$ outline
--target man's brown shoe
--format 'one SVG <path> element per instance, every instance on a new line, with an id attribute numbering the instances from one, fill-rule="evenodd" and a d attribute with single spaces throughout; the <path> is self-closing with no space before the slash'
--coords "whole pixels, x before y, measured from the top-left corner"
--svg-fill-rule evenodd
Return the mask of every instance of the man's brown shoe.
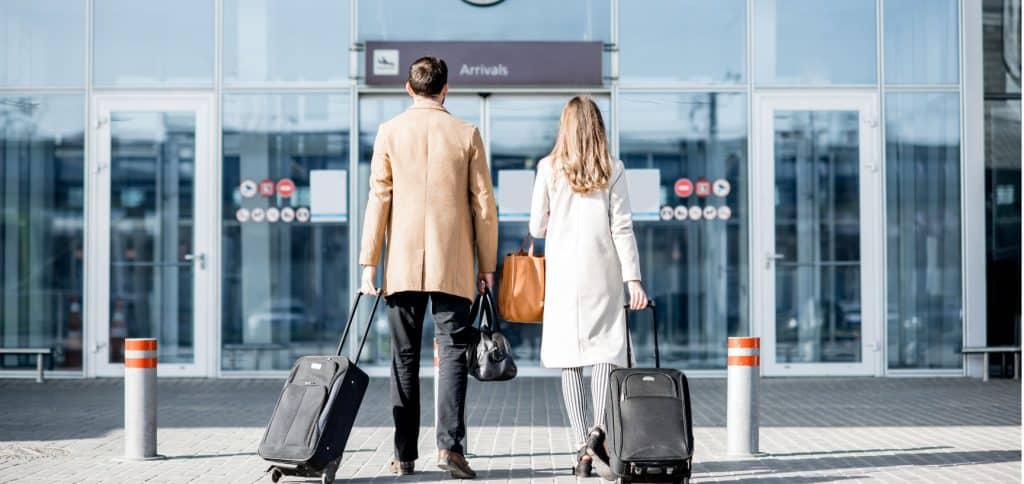
<path id="1" fill-rule="evenodd" d="M 406 475 L 410 475 L 414 473 L 415 461 L 400 461 L 397 459 L 392 459 L 389 465 L 389 469 L 391 473 L 401 476 Z"/>
<path id="2" fill-rule="evenodd" d="M 451 472 L 452 477 L 460 479 L 471 479 L 476 477 L 476 472 L 471 468 L 466 460 L 461 454 L 447 450 L 439 450 L 438 455 L 437 462 L 440 469 Z"/>

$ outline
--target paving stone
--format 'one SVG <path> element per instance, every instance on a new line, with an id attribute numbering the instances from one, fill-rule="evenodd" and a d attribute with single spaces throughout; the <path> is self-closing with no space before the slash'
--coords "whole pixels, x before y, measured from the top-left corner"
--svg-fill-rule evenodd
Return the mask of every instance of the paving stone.
<path id="1" fill-rule="evenodd" d="M 696 446 L 694 482 L 839 483 L 902 483 L 960 481 L 976 483 L 1021 482 L 1021 388 L 1018 382 L 999 380 L 986 383 L 964 379 L 768 379 L 761 382 L 761 449 L 767 455 L 749 458 L 728 457 L 726 451 L 724 380 L 692 380 Z M 280 381 L 267 379 L 238 380 L 162 379 L 159 383 L 159 451 L 167 460 L 134 463 L 117 459 L 123 450 L 123 387 L 120 379 L 52 380 L 42 385 L 23 380 L 0 380 L 0 482 L 38 482 L 267 483 L 266 464 L 254 453 L 280 388 Z M 569 473 L 574 450 L 557 379 L 523 378 L 504 383 L 472 384 L 468 404 L 468 457 L 479 473 L 478 482 L 522 483 L 539 482 L 578 482 Z M 424 410 L 417 475 L 399 480 L 388 474 L 392 436 L 387 380 L 374 379 L 370 387 L 338 475 L 347 482 L 447 482 L 446 475 L 435 468 L 431 380 L 423 380 Z M 315 482 L 296 478 L 287 482 Z"/>

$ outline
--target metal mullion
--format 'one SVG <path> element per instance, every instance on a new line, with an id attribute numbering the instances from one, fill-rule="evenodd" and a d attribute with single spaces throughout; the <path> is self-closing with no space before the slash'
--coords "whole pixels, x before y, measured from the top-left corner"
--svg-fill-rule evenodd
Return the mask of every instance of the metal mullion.
<path id="1" fill-rule="evenodd" d="M 758 265 L 754 263 L 756 250 L 758 246 L 753 220 L 754 201 L 761 190 L 768 189 L 755 187 L 753 182 L 755 169 L 756 137 L 754 120 L 756 107 L 753 86 L 753 61 L 754 51 L 753 36 L 753 0 L 747 0 L 745 4 L 745 72 L 747 155 L 746 178 L 748 182 L 746 197 L 746 211 L 747 281 L 748 285 L 747 296 L 747 335 L 761 337 L 762 331 L 754 321 L 754 316 L 762 298 L 763 288 L 754 286 L 757 279 Z M 768 331 L 768 327 L 763 330 Z"/>
<path id="2" fill-rule="evenodd" d="M 223 193 L 218 192 L 223 189 L 223 118 L 222 114 L 223 80 L 223 37 L 224 9 L 223 0 L 216 0 L 214 7 L 215 22 L 214 41 L 214 89 L 213 104 L 210 108 L 213 116 L 212 157 L 210 161 L 210 169 L 213 180 L 212 186 L 218 193 L 211 209 L 214 213 L 210 216 L 212 233 L 208 234 L 210 269 L 207 275 L 211 294 L 207 295 L 207 306 L 211 314 L 206 318 L 211 326 L 206 333 L 209 339 L 207 353 L 210 359 L 207 363 L 206 373 L 210 376 L 221 376 L 222 360 L 223 331 L 221 318 L 216 316 L 222 315 L 222 295 L 221 285 L 223 278 L 222 249 L 223 235 L 222 229 Z"/>
<path id="3" fill-rule="evenodd" d="M 51 94 L 71 94 L 84 92 L 88 90 L 88 86 L 82 85 L 84 86 L 67 87 L 27 86 L 6 86 L 0 87 L 0 94 L 11 93 L 28 93 Z"/>
<path id="4" fill-rule="evenodd" d="M 888 304 L 888 243 L 887 234 L 888 230 L 887 171 L 887 156 L 885 148 L 886 125 L 885 98 L 886 94 L 884 53 L 885 45 L 884 28 L 885 24 L 884 11 L 884 0 L 876 0 L 876 74 L 879 87 L 877 100 L 878 139 L 876 148 L 881 179 L 879 188 L 881 209 L 880 234 L 881 238 L 879 260 L 881 266 L 879 271 L 880 277 L 879 281 L 881 293 L 880 303 L 881 309 L 878 340 L 880 341 L 879 356 L 881 360 L 876 369 L 876 374 L 883 376 L 888 376 Z"/>
<path id="5" fill-rule="evenodd" d="M 889 84 L 883 86 L 884 90 L 898 92 L 956 92 L 960 90 L 960 86 L 956 84 Z"/>
<path id="6" fill-rule="evenodd" d="M 300 91 L 348 90 L 352 88 L 351 82 L 339 82 L 309 83 L 301 82 L 297 83 L 279 82 L 270 82 L 266 83 L 246 83 L 222 85 L 222 89 L 232 91 L 254 91 L 277 90 Z"/>
<path id="7" fill-rule="evenodd" d="M 618 90 L 622 92 L 698 92 L 702 93 L 709 92 L 748 92 L 748 86 L 741 84 L 674 84 L 670 83 L 658 84 L 627 84 L 618 83 Z"/>
<path id="8" fill-rule="evenodd" d="M 604 86 L 585 86 L 553 87 L 496 87 L 474 86 L 472 87 L 453 87 L 448 90 L 449 94 L 477 94 L 484 92 L 491 94 L 523 94 L 536 95 L 589 93 L 594 94 L 610 94 L 612 88 Z M 374 87 L 360 86 L 359 91 L 363 94 L 406 94 L 404 88 L 398 87 Z"/>
<path id="9" fill-rule="evenodd" d="M 93 286 L 93 274 L 97 269 L 92 262 L 92 253 L 95 249 L 92 234 L 96 227 L 90 214 L 94 213 L 95 184 L 92 173 L 94 134 L 92 126 L 93 113 L 92 72 L 93 44 L 92 40 L 93 8 L 93 0 L 85 0 L 86 5 L 85 52 L 84 80 L 85 84 L 85 97 L 83 145 L 83 178 L 84 182 L 83 231 L 83 267 L 82 314 L 84 318 L 82 329 L 82 377 L 91 377 L 95 375 L 97 352 L 92 350 L 95 346 L 95 325 L 107 323 L 91 316 L 94 312 L 91 301 L 96 290 Z"/>

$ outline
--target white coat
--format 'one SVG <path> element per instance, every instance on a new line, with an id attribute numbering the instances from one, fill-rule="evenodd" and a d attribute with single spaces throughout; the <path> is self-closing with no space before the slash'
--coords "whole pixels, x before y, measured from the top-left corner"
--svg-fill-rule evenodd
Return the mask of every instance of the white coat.
<path id="1" fill-rule="evenodd" d="M 534 238 L 545 238 L 546 277 L 541 352 L 542 366 L 549 368 L 559 368 L 587 366 L 603 362 L 625 367 L 627 362 L 624 282 L 641 279 L 636 239 L 633 230 L 630 204 L 624 166 L 621 161 L 615 161 L 609 188 L 585 194 L 574 193 L 565 176 L 554 167 L 550 157 L 539 161 L 533 192 L 529 228 Z"/>

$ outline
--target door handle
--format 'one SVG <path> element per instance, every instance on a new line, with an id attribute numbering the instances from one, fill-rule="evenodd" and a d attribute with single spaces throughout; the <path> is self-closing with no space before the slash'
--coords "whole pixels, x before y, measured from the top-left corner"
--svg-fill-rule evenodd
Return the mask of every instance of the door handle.
<path id="1" fill-rule="evenodd" d="M 765 252 L 765 269 L 771 269 L 774 261 L 780 260 L 784 260 L 785 256 L 782 254 L 770 252 Z"/>
<path id="2" fill-rule="evenodd" d="M 206 266 L 206 255 L 203 253 L 196 254 L 185 254 L 184 259 L 194 263 L 198 263 L 200 269 L 205 270 Z"/>

